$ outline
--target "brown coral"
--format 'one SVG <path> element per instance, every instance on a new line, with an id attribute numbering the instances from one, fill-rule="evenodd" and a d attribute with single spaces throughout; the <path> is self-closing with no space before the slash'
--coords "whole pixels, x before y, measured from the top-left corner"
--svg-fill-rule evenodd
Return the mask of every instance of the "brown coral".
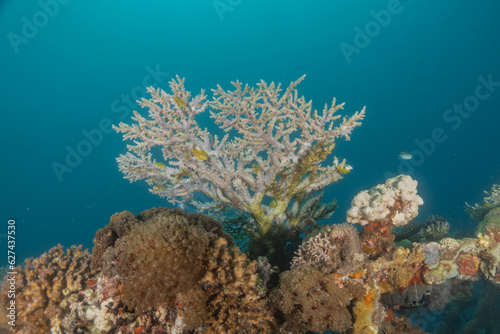
<path id="1" fill-rule="evenodd" d="M 306 331 L 321 332 L 329 330 L 337 332 L 345 332 L 352 324 L 352 318 L 348 308 L 351 303 L 353 296 L 349 288 L 340 288 L 335 281 L 332 274 L 326 275 L 315 269 L 307 265 L 301 265 L 292 270 L 285 272 L 281 274 L 281 285 L 273 294 L 271 298 L 274 309 L 286 319 L 286 330 L 295 333 L 305 333 Z"/>
<path id="2" fill-rule="evenodd" d="M 273 319 L 269 312 L 258 284 L 259 278 L 256 272 L 257 266 L 256 262 L 250 262 L 245 255 L 236 248 L 231 248 L 233 241 L 222 229 L 219 223 L 207 216 L 196 214 L 187 214 L 179 210 L 153 209 L 139 214 L 127 233 L 116 240 L 114 247 L 108 247 L 102 257 L 104 273 L 110 277 L 119 276 L 124 283 L 123 293 L 119 296 L 130 310 L 135 309 L 139 315 L 161 309 L 168 314 L 177 314 L 169 322 L 177 322 L 181 319 L 182 327 L 188 330 L 193 330 L 202 326 L 207 333 L 237 333 L 272 332 Z M 153 315 L 165 319 L 164 315 Z"/>
<path id="3" fill-rule="evenodd" d="M 65 251 L 62 245 L 54 247 L 37 259 L 30 258 L 25 261 L 25 267 L 16 267 L 16 300 L 17 312 L 16 331 L 27 333 L 50 333 L 52 329 L 61 332 L 60 323 L 63 318 L 69 311 L 69 304 L 64 301 L 72 295 L 76 294 L 84 288 L 87 281 L 90 277 L 90 255 L 87 250 L 82 251 L 82 247 L 73 246 Z M 4 283 L 0 295 L 0 304 L 4 307 L 9 301 L 7 294 L 7 287 Z"/>
<path id="4" fill-rule="evenodd" d="M 92 261 L 91 266 L 92 270 L 97 271 L 101 270 L 102 266 L 102 257 L 107 248 L 114 246 L 116 240 L 130 230 L 130 226 L 136 223 L 137 221 L 134 215 L 128 211 L 124 211 L 119 213 L 115 213 L 110 219 L 109 224 L 103 228 L 99 229 L 96 233 L 93 242 L 94 242 L 94 246 L 92 250 Z"/>
<path id="5" fill-rule="evenodd" d="M 204 275 L 203 261 L 206 257 L 211 238 L 209 234 L 205 229 L 195 225 L 191 225 L 182 215 L 160 214 L 149 217 L 146 223 L 134 224 L 128 233 L 120 238 L 116 243 L 114 248 L 108 248 L 103 257 L 106 261 L 104 265 L 104 272 L 116 274 L 125 279 L 124 301 L 131 309 L 136 308 L 139 312 L 162 306 L 169 307 L 179 293 L 189 291 Z"/>
<path id="6" fill-rule="evenodd" d="M 206 215 L 200 214 L 189 214 L 179 209 L 170 209 L 161 207 L 147 210 L 136 216 L 132 213 L 128 211 L 117 213 L 112 216 L 108 225 L 98 230 L 94 238 L 94 246 L 92 252 L 92 270 L 97 271 L 103 267 L 103 255 L 108 248 L 113 247 L 118 239 L 128 233 L 133 225 L 144 223 L 155 217 L 160 216 L 166 217 L 173 216 L 181 216 L 185 218 L 190 225 L 196 225 L 203 229 L 220 237 L 224 237 L 232 244 L 232 239 L 223 229 L 221 224 L 214 219 Z M 109 277 L 113 273 L 106 273 Z"/>
<path id="7" fill-rule="evenodd" d="M 250 262 L 244 254 L 237 248 L 229 248 L 226 240 L 220 237 L 213 247 L 210 254 L 205 276 L 200 282 L 204 288 L 208 298 L 205 320 L 204 324 L 209 326 L 204 332 L 209 333 L 270 333 L 274 327 L 274 320 L 263 297 L 263 289 L 259 289 L 259 278 L 256 272 L 258 264 L 254 261 Z"/>

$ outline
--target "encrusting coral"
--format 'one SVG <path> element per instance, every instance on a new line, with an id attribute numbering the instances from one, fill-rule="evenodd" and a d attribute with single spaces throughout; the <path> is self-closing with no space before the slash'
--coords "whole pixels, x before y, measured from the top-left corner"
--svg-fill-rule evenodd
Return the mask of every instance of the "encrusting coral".
<path id="1" fill-rule="evenodd" d="M 320 271 L 308 265 L 301 265 L 292 270 L 282 273 L 280 279 L 281 283 L 279 288 L 275 290 L 271 297 L 273 307 L 277 313 L 281 315 L 286 322 L 284 329 L 293 333 L 304 333 L 308 331 L 319 332 L 330 330 L 342 333 L 352 326 L 352 317 L 347 308 L 351 303 L 354 296 L 358 297 L 362 295 L 363 288 L 354 284 L 351 288 L 347 287 L 339 287 L 331 274 L 326 275 Z"/>
<path id="2" fill-rule="evenodd" d="M 234 247 L 230 248 L 227 241 L 220 237 L 212 248 L 205 275 L 200 282 L 208 298 L 204 323 L 210 325 L 204 332 L 213 334 L 222 333 L 271 333 L 275 328 L 275 321 L 268 309 L 264 296 L 264 286 L 260 285 L 260 279 L 257 273 L 257 265 L 255 261 L 250 262 L 240 250 Z"/>
<path id="3" fill-rule="evenodd" d="M 85 288 L 87 280 L 91 277 L 90 262 L 90 255 L 87 250 L 82 250 L 82 247 L 73 246 L 65 250 L 59 245 L 54 247 L 40 257 L 27 259 L 24 267 L 19 266 L 14 270 L 18 273 L 15 275 L 16 309 L 16 332 L 29 333 L 62 333 L 61 324 L 65 316 L 70 313 L 70 305 L 68 301 L 71 296 L 76 296 Z M 8 290 L 7 286 L 8 282 L 4 281 L 0 295 L 0 303 L 3 309 L 7 309 L 7 305 L 11 299 L 7 294 Z M 1 322 L 7 321 L 7 317 L 2 317 Z"/>
<path id="4" fill-rule="evenodd" d="M 298 95 L 296 87 L 305 77 L 301 77 L 282 92 L 281 84 L 261 82 L 255 88 L 235 82 L 233 91 L 225 91 L 220 86 L 213 91 L 215 97 L 209 103 L 204 92 L 194 97 L 184 88 L 184 78 L 170 81 L 171 95 L 160 89 L 147 88 L 152 97 L 138 102 L 143 107 L 149 109 L 149 118 L 145 118 L 137 112 L 133 113 L 136 124 L 130 125 L 122 123 L 114 129 L 124 134 L 124 139 L 134 140 L 134 145 L 128 145 L 128 153 L 117 158 L 120 169 L 130 181 L 146 180 L 151 187 L 150 191 L 168 199 L 171 203 L 190 202 L 201 210 L 220 211 L 227 206 L 248 213 L 254 221 L 256 232 L 251 238 L 262 237 L 274 229 L 284 228 L 301 230 L 308 221 L 301 215 L 287 215 L 290 204 L 298 208 L 315 192 L 341 179 L 343 174 L 347 173 L 345 162 L 335 158 L 332 165 L 323 164 L 334 148 L 336 139 L 342 137 L 349 139 L 352 131 L 364 117 L 364 109 L 350 117 L 345 117 L 336 127 L 334 122 L 340 118 L 336 113 L 344 104 L 337 105 L 334 98 L 331 108 L 326 106 L 321 113 L 312 110 L 311 103 Z M 195 116 L 204 112 L 209 107 L 216 111 L 209 112 L 217 125 L 227 133 L 222 139 L 197 125 Z M 193 193 L 201 193 L 210 198 L 212 203 L 200 203 L 193 200 Z M 163 152 L 163 157 L 154 157 L 151 152 L 158 146 Z"/>

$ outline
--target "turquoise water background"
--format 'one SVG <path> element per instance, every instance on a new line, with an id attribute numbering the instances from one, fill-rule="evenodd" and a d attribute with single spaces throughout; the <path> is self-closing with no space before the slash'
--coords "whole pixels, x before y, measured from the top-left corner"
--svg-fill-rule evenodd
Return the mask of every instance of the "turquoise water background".
<path id="1" fill-rule="evenodd" d="M 343 222 L 351 200 L 358 192 L 384 182 L 386 177 L 404 172 L 419 181 L 418 191 L 425 201 L 416 220 L 424 221 L 428 215 L 441 215 L 451 223 L 453 230 L 474 230 L 475 224 L 464 212 L 464 202 L 478 203 L 494 183 L 500 183 L 500 3 L 496 1 L 366 1 L 362 2 L 324 1 L 199 0 L 195 1 L 101 1 L 61 0 L 43 1 L 5 0 L 0 3 L 0 83 L 2 138 L 0 247 L 6 249 L 7 219 L 16 219 L 16 250 L 18 263 L 28 256 L 37 256 L 58 243 L 68 246 L 78 243 L 90 248 L 95 231 L 107 224 L 112 213 L 126 210 L 138 213 L 148 208 L 168 205 L 164 200 L 148 193 L 144 182 L 129 183 L 118 170 L 115 158 L 127 150 L 121 136 L 109 130 L 109 125 L 130 121 L 132 110 L 138 108 L 133 99 L 144 97 L 144 85 L 156 85 L 168 90 L 168 81 L 176 74 L 186 78 L 186 87 L 194 93 L 221 85 L 228 88 L 235 79 L 254 85 L 258 80 L 289 82 L 307 73 L 306 79 L 299 87 L 299 92 L 313 101 L 313 108 L 320 109 L 334 97 L 347 103 L 343 112 L 350 114 L 366 105 L 367 115 L 363 125 L 355 130 L 350 141 L 339 141 L 334 153 L 355 167 L 342 181 L 326 188 L 325 201 L 337 197 L 340 208 L 327 223 Z M 400 151 L 411 151 L 415 157 L 409 162 L 403 162 L 396 157 Z M 201 117 L 200 121 L 210 127 L 209 117 Z M 6 264 L 6 256 L 1 256 L 0 265 Z M 453 109 L 465 104 L 462 112 Z"/>

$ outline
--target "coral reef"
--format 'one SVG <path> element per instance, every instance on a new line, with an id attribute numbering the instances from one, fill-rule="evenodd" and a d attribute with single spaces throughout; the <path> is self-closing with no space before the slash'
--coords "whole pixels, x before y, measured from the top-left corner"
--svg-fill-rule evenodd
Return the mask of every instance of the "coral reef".
<path id="1" fill-rule="evenodd" d="M 392 231 L 394 218 L 399 214 L 398 210 L 409 203 L 400 203 L 396 206 L 381 205 L 385 202 L 394 204 L 399 198 L 391 202 L 387 194 L 397 194 L 396 191 L 388 192 L 384 185 L 373 188 L 371 192 L 361 192 L 353 202 L 353 206 L 348 214 L 348 221 L 364 226 L 359 241 L 363 255 L 362 270 L 358 268 L 350 272 L 337 267 L 334 260 L 341 248 L 339 242 L 324 232 L 305 240 L 292 264 L 293 270 L 281 274 L 281 285 L 278 291 L 292 289 L 290 286 L 284 286 L 284 280 L 291 280 L 295 271 L 307 269 L 311 281 L 317 280 L 316 275 L 330 275 L 329 280 L 335 282 L 339 288 L 344 288 L 355 282 L 361 283 L 361 294 L 353 294 L 348 309 L 353 323 L 351 329 L 356 333 L 378 333 L 382 330 L 389 333 L 405 327 L 404 332 L 419 332 L 403 318 L 396 317 L 391 309 L 411 308 L 424 304 L 433 310 L 443 309 L 452 296 L 453 286 L 459 286 L 463 282 L 475 281 L 482 277 L 495 284 L 500 282 L 497 269 L 500 262 L 500 255 L 498 251 L 500 236 L 495 225 L 489 225 L 477 239 L 467 238 L 460 240 L 445 238 L 440 242 L 414 243 L 411 250 L 394 246 Z M 293 309 L 283 302 L 286 296 L 283 292 L 274 304 L 286 320 L 285 329 L 294 321 L 287 318 L 294 314 L 296 319 L 302 319 L 299 311 L 308 310 L 308 319 L 322 319 L 322 326 L 336 326 L 318 305 L 309 305 L 309 295 L 293 290 Z M 414 198 L 412 214 L 404 215 L 405 219 L 396 219 L 398 225 L 404 225 L 417 214 L 416 208 L 421 201 L 416 195 L 415 184 L 406 176 L 405 184 L 414 184 L 407 199 Z M 386 208 L 385 215 L 380 208 L 374 211 L 367 210 L 374 201 Z M 298 331 L 315 330 L 305 321 L 301 321 Z M 319 287 L 307 286 L 308 291 L 322 291 Z M 297 280 L 296 285 L 305 284 Z M 393 179 L 388 184 L 394 185 Z"/>
<path id="2" fill-rule="evenodd" d="M 108 248 L 113 248 L 119 238 L 129 232 L 134 225 L 138 224 L 142 224 L 154 217 L 159 216 L 167 218 L 171 216 L 182 217 L 187 220 L 189 225 L 196 225 L 221 237 L 225 238 L 232 243 L 232 239 L 223 229 L 220 223 L 214 219 L 202 214 L 188 214 L 179 209 L 155 208 L 143 212 L 136 216 L 128 211 L 117 213 L 112 216 L 108 225 L 98 230 L 94 238 L 94 246 L 92 252 L 92 270 L 101 270 L 103 263 L 103 256 Z M 107 273 L 109 277 L 114 273 Z"/>
<path id="3" fill-rule="evenodd" d="M 448 221 L 442 217 L 435 215 L 427 218 L 423 223 L 412 220 L 408 224 L 394 229 L 395 239 L 396 242 L 400 242 L 407 240 L 414 242 L 428 242 L 435 241 L 437 242 L 448 236 L 451 227 Z"/>
<path id="4" fill-rule="evenodd" d="M 93 242 L 94 242 L 94 246 L 92 250 L 92 259 L 91 268 L 95 271 L 100 271 L 102 268 L 102 256 L 108 247 L 113 247 L 117 239 L 119 238 L 129 231 L 131 226 L 136 223 L 135 216 L 131 213 L 127 211 L 112 216 L 108 225 L 98 230 L 95 235 Z"/>
<path id="5" fill-rule="evenodd" d="M 403 211 L 412 213 L 403 217 L 409 220 L 415 216 L 419 201 L 411 179 L 398 177 L 387 183 L 394 189 L 407 190 L 391 192 L 396 197 L 387 214 L 377 220 L 365 222 L 361 233 L 352 225 L 317 226 L 304 240 L 291 263 L 291 269 L 278 273 L 265 257 L 253 262 L 235 246 L 230 236 L 223 231 L 222 224 L 203 214 L 189 214 L 177 209 L 150 209 L 136 216 L 127 211 L 113 215 L 108 225 L 96 233 L 92 269 L 90 255 L 76 246 L 64 251 L 61 246 L 55 247 L 38 259 L 30 259 L 24 268 L 18 267 L 18 318 L 15 333 L 170 333 L 299 333 L 332 331 L 354 333 L 424 333 L 410 323 L 411 314 L 418 309 L 443 310 L 443 323 L 436 328 L 439 333 L 457 332 L 460 313 L 473 304 L 472 283 L 477 281 L 485 286 L 472 320 L 461 329 L 464 334 L 479 330 L 492 331 L 498 326 L 494 315 L 498 310 L 490 298 L 497 298 L 500 281 L 500 227 L 491 220 L 475 238 L 444 238 L 439 241 L 413 243 L 411 249 L 395 246 L 393 232 L 394 218 Z M 6 307 L 8 288 L 4 282 L 0 295 L 1 306 Z M 359 211 L 366 207 L 353 200 L 353 205 Z M 368 203 L 380 201 L 373 192 Z M 398 218 L 396 223 L 402 226 L 408 222 Z M 412 186 L 402 187 L 398 182 Z"/>
<path id="6" fill-rule="evenodd" d="M 147 88 L 152 97 L 138 102 L 141 106 L 149 109 L 149 118 L 145 118 L 137 112 L 133 113 L 136 124 L 130 125 L 122 123 L 114 129 L 124 134 L 124 138 L 133 140 L 134 144 L 128 146 L 129 152 L 117 158 L 120 168 L 131 181 L 146 180 L 151 187 L 150 191 L 168 199 L 171 203 L 190 202 L 202 210 L 220 211 L 227 206 L 248 213 L 255 222 L 257 238 L 280 226 L 289 229 L 304 229 L 301 224 L 309 222 L 299 209 L 317 191 L 321 191 L 324 187 L 341 179 L 345 169 L 345 162 L 334 159 L 333 164 L 326 166 L 322 164 L 332 151 L 338 137 L 349 139 L 352 131 L 364 117 L 364 110 L 344 119 L 334 128 L 335 121 L 341 117 L 335 113 L 344 106 L 333 101 L 331 108 L 325 107 L 321 113 L 312 110 L 311 103 L 299 96 L 296 88 L 304 77 L 298 79 L 282 92 L 281 84 L 261 82 L 255 88 L 235 82 L 233 91 L 225 91 L 220 86 L 213 91 L 215 97 L 209 103 L 204 92 L 194 97 L 184 88 L 184 78 L 170 81 L 171 95 L 160 89 Z M 201 128 L 194 118 L 210 107 L 213 111 L 209 112 L 217 125 L 228 134 L 220 139 Z M 195 192 L 211 197 L 212 202 L 202 204 L 192 200 Z M 154 158 L 152 152 L 156 146 L 162 149 L 163 156 Z M 290 210 L 290 204 L 296 207 L 295 214 L 286 217 Z"/>
<path id="7" fill-rule="evenodd" d="M 64 251 L 62 245 L 54 247 L 40 257 L 27 259 L 24 267 L 18 266 L 15 271 L 16 296 L 16 307 L 17 315 L 15 332 L 32 333 L 48 333 L 55 332 L 62 333 L 61 324 L 64 318 L 70 311 L 70 304 L 68 300 L 73 296 L 77 296 L 85 287 L 87 280 L 91 278 L 90 261 L 90 255 L 87 250 L 82 250 L 82 247 L 73 246 Z M 4 282 L 0 294 L 0 302 L 2 309 L 6 309 L 10 299 L 7 295 L 7 282 Z M 1 322 L 6 321 L 6 317 L 2 317 Z"/>

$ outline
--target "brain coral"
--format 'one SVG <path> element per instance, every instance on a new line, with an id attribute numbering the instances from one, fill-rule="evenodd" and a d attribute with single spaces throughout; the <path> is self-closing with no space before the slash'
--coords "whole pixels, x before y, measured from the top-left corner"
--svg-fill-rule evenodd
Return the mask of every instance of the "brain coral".
<path id="1" fill-rule="evenodd" d="M 60 326 L 62 319 L 70 310 L 70 304 L 64 301 L 72 295 L 84 289 L 87 281 L 90 277 L 90 255 L 87 250 L 82 251 L 82 247 L 73 246 L 64 252 L 62 245 L 54 247 L 37 259 L 26 259 L 24 267 L 16 267 L 16 305 L 17 309 L 16 332 L 29 333 L 46 333 L 57 332 L 62 333 Z M 5 281 L 0 294 L 0 304 L 3 310 L 10 300 L 7 295 L 8 288 Z"/>
<path id="2" fill-rule="evenodd" d="M 363 191 L 357 194 L 352 201 L 351 207 L 347 212 L 347 221 L 350 223 L 364 225 L 375 222 L 385 222 L 390 223 L 395 226 L 403 226 L 418 214 L 418 206 L 422 205 L 423 201 L 421 197 L 416 194 L 417 181 L 406 175 L 400 175 L 389 179 L 384 184 L 378 185 L 368 190 Z"/>

